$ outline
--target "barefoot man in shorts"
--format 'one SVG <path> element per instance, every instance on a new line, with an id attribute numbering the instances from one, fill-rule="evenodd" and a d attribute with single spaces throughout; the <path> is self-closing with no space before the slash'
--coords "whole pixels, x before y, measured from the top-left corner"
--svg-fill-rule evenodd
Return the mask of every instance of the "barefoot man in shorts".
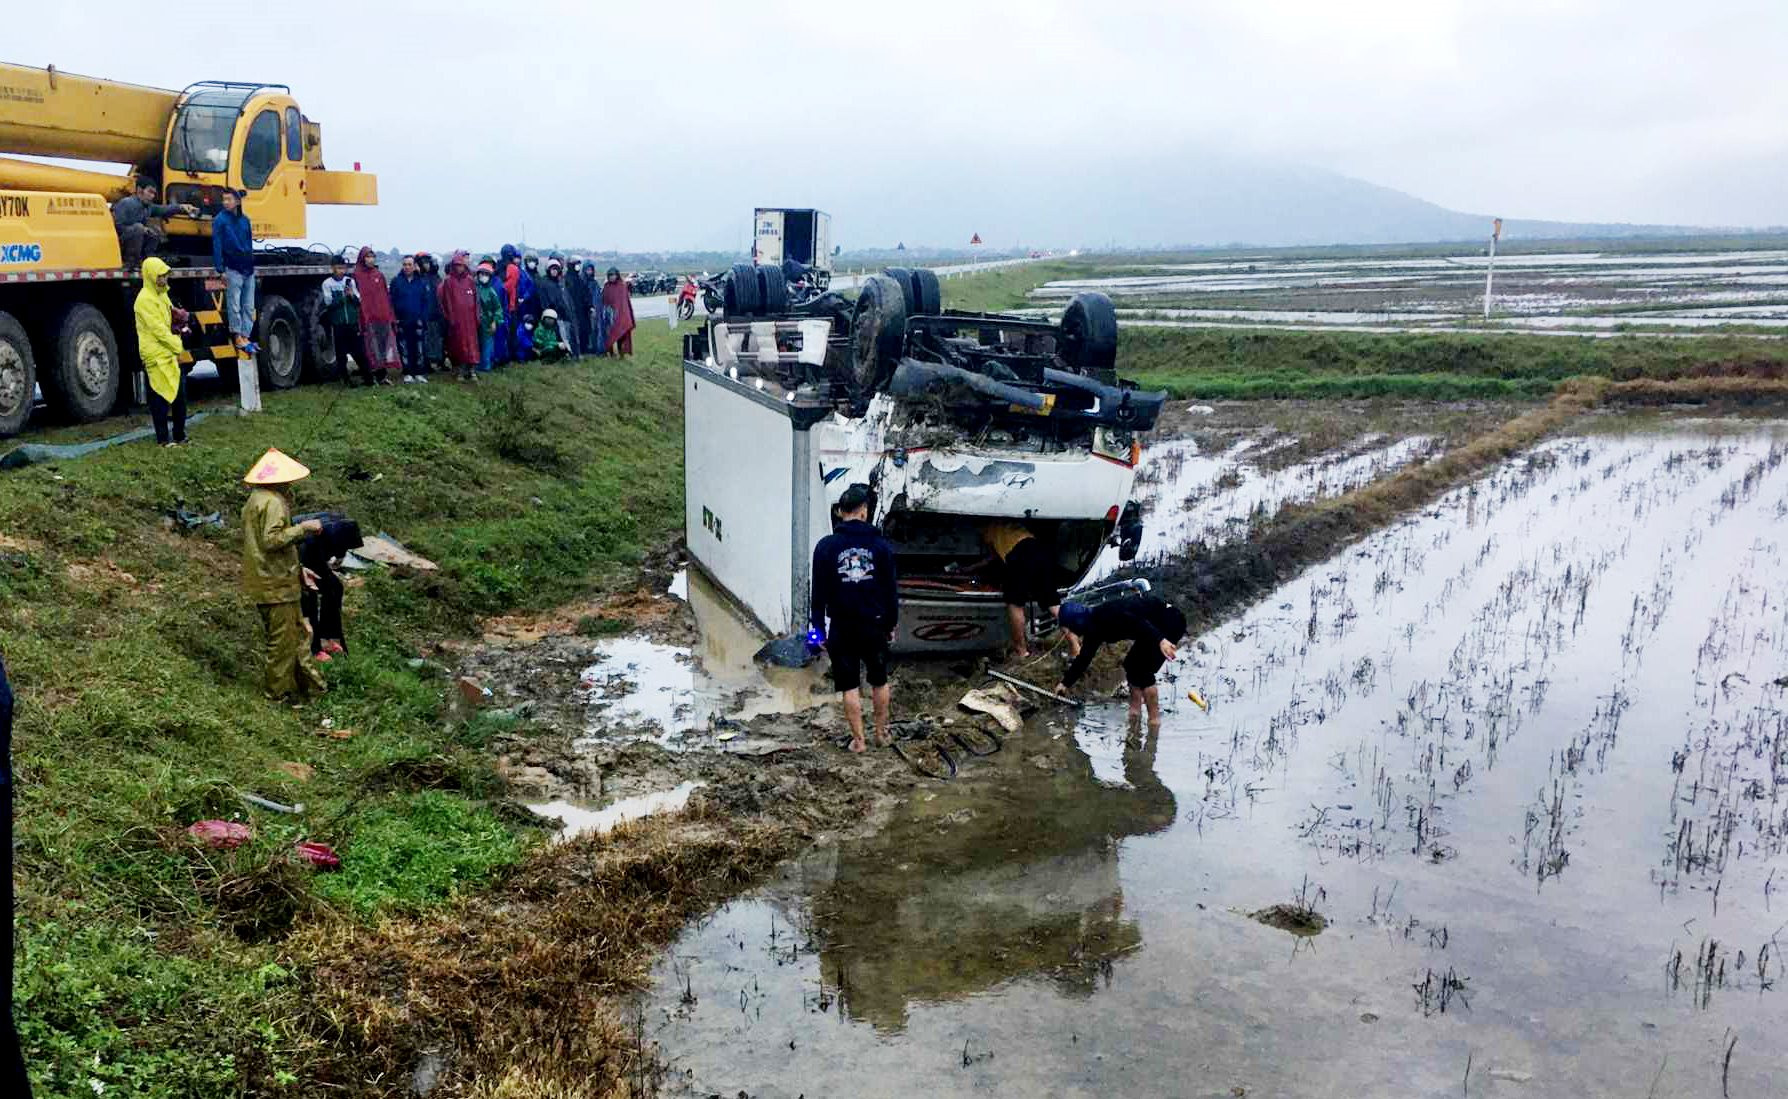
<path id="1" fill-rule="evenodd" d="M 819 541 L 812 560 L 811 637 L 824 640 L 852 736 L 850 751 L 861 753 L 866 749 L 859 677 L 866 677 L 872 690 L 877 745 L 889 744 L 890 690 L 888 683 L 889 649 L 898 616 L 894 549 L 868 520 L 870 489 L 866 484 L 852 484 L 841 495 L 835 511 L 839 520 L 833 532 Z"/>

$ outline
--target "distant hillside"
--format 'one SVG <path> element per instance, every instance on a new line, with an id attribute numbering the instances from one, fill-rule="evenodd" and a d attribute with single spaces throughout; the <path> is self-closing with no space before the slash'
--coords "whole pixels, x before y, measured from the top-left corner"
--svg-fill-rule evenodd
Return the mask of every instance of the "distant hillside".
<path id="1" fill-rule="evenodd" d="M 1488 237 L 1491 215 L 1455 211 L 1396 190 L 1323 169 L 1266 159 L 1181 152 L 1148 158 L 1095 156 L 1083 151 L 1079 156 L 1042 164 L 1018 157 L 995 164 L 929 163 L 924 187 L 888 187 L 877 173 L 848 172 L 809 187 L 830 197 L 817 200 L 835 215 L 835 237 L 849 250 L 890 248 L 895 244 L 961 247 L 977 232 L 991 249 L 1043 247 L 1136 248 L 1243 246 L 1297 246 L 1479 240 Z M 1504 233 L 1508 241 L 1700 235 L 1716 231 L 1705 227 L 1570 222 L 1507 218 Z"/>

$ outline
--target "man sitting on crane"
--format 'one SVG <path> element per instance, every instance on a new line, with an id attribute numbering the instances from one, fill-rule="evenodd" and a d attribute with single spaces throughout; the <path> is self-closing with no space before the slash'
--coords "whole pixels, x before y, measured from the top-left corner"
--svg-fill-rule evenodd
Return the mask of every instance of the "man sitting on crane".
<path id="1" fill-rule="evenodd" d="M 166 233 L 156 220 L 177 214 L 195 217 L 200 213 L 195 206 L 183 204 L 159 204 L 155 202 L 157 191 L 155 183 L 145 179 L 138 179 L 132 193 L 114 203 L 111 211 L 119 238 L 122 266 L 135 269 L 166 240 Z"/>

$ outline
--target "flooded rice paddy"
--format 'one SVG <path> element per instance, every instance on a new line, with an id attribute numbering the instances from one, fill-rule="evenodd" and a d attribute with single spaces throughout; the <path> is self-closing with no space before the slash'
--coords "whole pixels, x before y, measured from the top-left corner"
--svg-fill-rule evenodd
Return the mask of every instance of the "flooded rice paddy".
<path id="1" fill-rule="evenodd" d="M 1363 436 L 1349 445 L 1304 462 L 1279 467 L 1273 460 L 1273 450 L 1295 444 L 1294 438 L 1245 439 L 1217 452 L 1204 452 L 1193 437 L 1175 439 L 1149 447 L 1133 493 L 1143 512 L 1144 532 L 1136 560 L 1143 565 L 1181 554 L 1196 544 L 1213 547 L 1245 538 L 1255 522 L 1272 517 L 1283 505 L 1343 494 L 1433 453 L 1436 443 L 1428 436 L 1411 436 L 1390 443 L 1379 436 Z M 1091 584 L 1123 566 L 1115 547 L 1107 547 L 1082 584 Z"/>
<path id="2" fill-rule="evenodd" d="M 688 931 L 661 962 L 639 1023 L 672 1070 L 671 1093 L 770 1096 L 1022 1095 L 1095 1096 L 1778 1095 L 1788 1067 L 1788 853 L 1788 425 L 1644 420 L 1550 443 L 1294 579 L 1250 611 L 1184 646 L 1160 735 L 1127 738 L 1120 702 L 1040 714 L 997 755 L 971 763 L 985 782 L 924 787 L 876 837 L 822 847 Z M 1321 916 L 1321 933 L 1293 935 L 1250 917 L 1277 904 Z M 1206 693 L 1208 714 L 1183 701 L 1189 686 Z"/>
<path id="3" fill-rule="evenodd" d="M 1100 290 L 1117 300 L 1125 324 L 1398 331 L 1481 330 L 1486 255 L 1464 252 L 1444 257 L 1284 259 L 1267 254 L 1251 259 L 1202 263 L 1137 265 L 1103 276 L 1053 281 L 1032 293 L 1039 306 L 1058 305 L 1081 290 Z M 1549 334 L 1606 335 L 1637 330 L 1691 337 L 1737 326 L 1766 335 L 1788 328 L 1788 254 L 1780 251 L 1508 255 L 1498 257 L 1491 327 Z"/>

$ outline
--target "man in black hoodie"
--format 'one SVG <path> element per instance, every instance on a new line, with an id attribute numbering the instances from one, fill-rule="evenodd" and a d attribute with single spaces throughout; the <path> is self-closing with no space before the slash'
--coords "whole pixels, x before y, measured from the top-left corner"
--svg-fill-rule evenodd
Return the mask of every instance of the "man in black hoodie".
<path id="1" fill-rule="evenodd" d="M 866 750 L 859 675 L 865 673 L 872 691 L 877 746 L 889 745 L 890 691 L 888 684 L 889 649 L 898 614 L 894 549 L 868 520 L 871 490 L 867 484 L 853 484 L 844 491 L 835 510 L 839 520 L 833 533 L 821 539 L 813 552 L 810 644 L 823 640 L 831 660 L 833 679 L 841 695 L 852 738 L 849 750 L 860 753 Z"/>
<path id="2" fill-rule="evenodd" d="M 1082 677 L 1099 649 L 1105 642 L 1134 642 L 1122 662 L 1129 691 L 1129 721 L 1134 728 L 1146 704 L 1150 733 L 1160 729 L 1159 691 L 1155 675 L 1166 662 L 1177 658 L 1177 643 L 1186 635 L 1187 623 L 1183 613 L 1166 601 L 1152 594 L 1131 594 L 1092 606 L 1068 601 L 1053 610 L 1061 628 L 1081 641 L 1081 648 L 1056 688 L 1056 694 L 1066 694 Z"/>

